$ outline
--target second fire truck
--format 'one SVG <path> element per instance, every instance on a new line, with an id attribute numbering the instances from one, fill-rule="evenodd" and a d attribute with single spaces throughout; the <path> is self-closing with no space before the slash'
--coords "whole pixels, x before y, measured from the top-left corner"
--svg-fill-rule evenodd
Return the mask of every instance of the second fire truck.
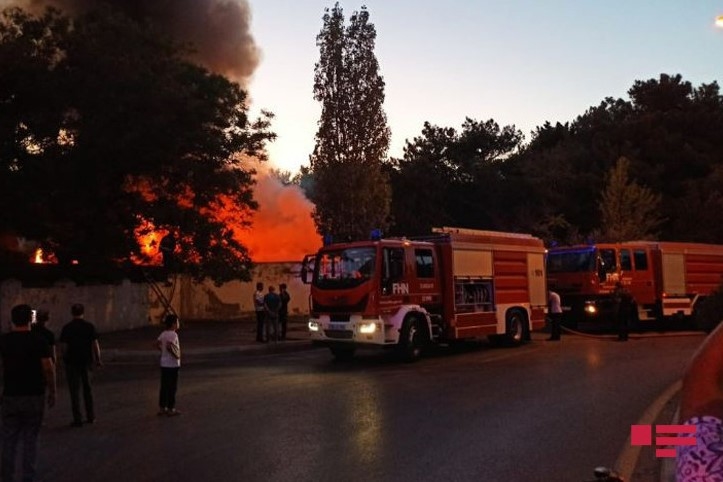
<path id="1" fill-rule="evenodd" d="M 547 258 L 547 274 L 549 287 L 560 294 L 566 319 L 572 324 L 584 320 L 610 320 L 613 315 L 612 293 L 617 283 L 621 283 L 635 299 L 638 321 L 662 321 L 667 318 L 691 318 L 701 301 L 715 290 L 723 280 L 723 246 L 717 245 L 692 243 L 637 241 L 639 242 L 603 243 L 550 249 Z"/>

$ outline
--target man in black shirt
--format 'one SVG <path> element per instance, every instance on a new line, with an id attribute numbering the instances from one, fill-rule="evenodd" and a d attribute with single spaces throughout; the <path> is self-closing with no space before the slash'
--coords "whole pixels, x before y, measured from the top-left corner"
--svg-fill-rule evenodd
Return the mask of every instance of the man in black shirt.
<path id="1" fill-rule="evenodd" d="M 101 363 L 100 349 L 97 334 L 93 324 L 83 319 L 84 315 L 84 305 L 75 303 L 71 308 L 72 320 L 63 327 L 60 337 L 60 341 L 63 345 L 63 357 L 66 369 L 66 376 L 70 393 L 73 418 L 72 426 L 81 428 L 83 424 L 80 408 L 80 388 L 82 384 L 87 423 L 95 423 L 94 404 L 89 372 L 93 364 L 100 367 Z"/>
<path id="2" fill-rule="evenodd" d="M 279 310 L 279 321 L 281 332 L 281 341 L 286 339 L 288 319 L 288 305 L 291 299 L 289 294 L 287 290 L 287 285 L 283 283 L 279 285 L 279 297 L 281 302 L 281 306 Z"/>
<path id="3" fill-rule="evenodd" d="M 40 336 L 48 343 L 51 351 L 51 357 L 54 363 L 56 363 L 56 348 L 55 335 L 51 330 L 47 328 L 47 324 L 49 321 L 49 312 L 46 310 L 37 310 L 36 315 L 36 323 L 32 324 L 31 331 Z"/>
<path id="4" fill-rule="evenodd" d="M 634 307 L 634 300 L 630 292 L 618 281 L 616 284 L 612 294 L 614 310 L 618 332 L 618 341 L 628 341 L 629 336 L 628 334 L 631 317 Z"/>
<path id="5" fill-rule="evenodd" d="M 31 333 L 30 328 L 33 313 L 29 305 L 16 305 L 11 311 L 12 332 L 0 336 L 0 353 L 3 364 L 3 397 L 1 409 L 2 427 L 2 462 L 0 470 L 3 482 L 13 480 L 15 473 L 16 448 L 22 441 L 23 464 L 22 468 L 23 480 L 33 480 L 35 473 L 35 462 L 37 447 L 37 438 L 42 423 L 46 394 L 48 407 L 52 407 L 55 403 L 56 389 L 55 368 L 48 345 L 42 338 Z"/>

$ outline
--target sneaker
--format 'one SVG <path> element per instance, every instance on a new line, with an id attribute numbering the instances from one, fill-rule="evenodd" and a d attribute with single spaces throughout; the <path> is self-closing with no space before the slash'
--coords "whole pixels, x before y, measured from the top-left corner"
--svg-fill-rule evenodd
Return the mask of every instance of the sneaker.
<path id="1" fill-rule="evenodd" d="M 167 415 L 168 412 L 167 409 L 163 408 L 159 410 L 157 414 L 159 416 Z"/>
<path id="2" fill-rule="evenodd" d="M 175 409 L 171 409 L 166 412 L 166 415 L 170 417 L 173 416 L 177 416 L 181 414 L 181 412 Z"/>
<path id="3" fill-rule="evenodd" d="M 96 420 L 96 418 L 94 417 L 87 419 L 86 423 L 91 424 L 95 424 Z"/>

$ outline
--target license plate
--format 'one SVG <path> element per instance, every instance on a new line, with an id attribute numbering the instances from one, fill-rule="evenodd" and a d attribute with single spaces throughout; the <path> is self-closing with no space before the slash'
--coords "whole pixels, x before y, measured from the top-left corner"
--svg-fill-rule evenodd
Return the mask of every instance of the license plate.
<path id="1" fill-rule="evenodd" d="M 330 323 L 329 326 L 329 330 L 336 330 L 341 331 L 346 330 L 346 324 L 344 323 Z"/>

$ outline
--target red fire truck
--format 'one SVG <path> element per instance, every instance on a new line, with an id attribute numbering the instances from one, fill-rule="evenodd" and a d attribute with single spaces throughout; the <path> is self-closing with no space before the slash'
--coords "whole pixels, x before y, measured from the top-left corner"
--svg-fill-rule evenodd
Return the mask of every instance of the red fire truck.
<path id="1" fill-rule="evenodd" d="M 322 247 L 313 258 L 313 268 L 305 261 L 302 273 L 303 282 L 311 282 L 310 335 L 314 343 L 328 346 L 336 358 L 350 358 L 359 347 L 395 347 L 405 360 L 417 360 L 427 344 L 494 335 L 502 336 L 515 345 L 529 338 L 530 331 L 543 325 L 547 297 L 544 270 L 544 246 L 542 240 L 529 235 L 453 228 L 436 228 L 431 236 L 421 239 L 373 239 L 366 241 L 333 244 Z"/>
<path id="2" fill-rule="evenodd" d="M 585 320 L 603 320 L 610 321 L 613 314 L 612 292 L 618 282 L 628 289 L 635 300 L 639 321 L 652 320 L 660 321 L 669 317 L 691 317 L 699 303 L 723 282 L 723 246 L 691 243 L 638 241 L 606 244 L 583 245 L 550 249 L 547 255 L 546 265 L 549 288 L 560 294 L 566 319 L 570 324 Z"/>

